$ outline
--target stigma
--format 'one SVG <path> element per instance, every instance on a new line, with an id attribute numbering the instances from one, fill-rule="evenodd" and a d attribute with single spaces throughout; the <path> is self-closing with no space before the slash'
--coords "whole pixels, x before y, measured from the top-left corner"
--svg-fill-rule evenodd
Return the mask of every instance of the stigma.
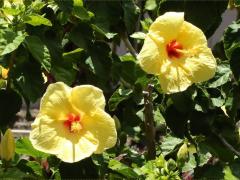
<path id="1" fill-rule="evenodd" d="M 166 48 L 167 52 L 169 58 L 180 58 L 181 56 L 181 51 L 183 48 L 181 44 L 175 40 L 171 41 L 171 42 L 167 44 Z"/>
<path id="2" fill-rule="evenodd" d="M 80 115 L 76 115 L 72 113 L 69 113 L 67 116 L 67 120 L 64 121 L 64 125 L 71 133 L 75 133 L 80 132 L 83 128 L 82 124 L 81 123 L 81 119 Z"/>

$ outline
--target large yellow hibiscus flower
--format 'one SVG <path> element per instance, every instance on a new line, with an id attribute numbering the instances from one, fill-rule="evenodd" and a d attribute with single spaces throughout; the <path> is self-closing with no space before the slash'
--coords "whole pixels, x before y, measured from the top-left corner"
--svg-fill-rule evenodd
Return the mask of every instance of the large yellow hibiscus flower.
<path id="1" fill-rule="evenodd" d="M 200 29 L 188 22 L 184 21 L 184 13 L 176 12 L 168 12 L 157 18 L 150 27 L 142 48 L 138 56 L 139 63 L 143 70 L 150 74 L 153 74 L 158 76 L 162 88 L 165 93 L 173 93 L 186 90 L 191 84 L 208 80 L 214 76 L 216 68 L 216 61 L 211 51 L 207 46 L 207 41 L 205 35 Z"/>
<path id="2" fill-rule="evenodd" d="M 30 134 L 30 139 L 34 147 L 39 150 L 47 153 L 54 154 L 62 160 L 66 162 L 76 162 L 89 156 L 94 153 L 101 153 L 105 150 L 114 146 L 116 142 L 117 136 L 115 125 L 115 123 L 111 116 L 104 111 L 105 103 L 105 99 L 101 90 L 96 87 L 89 85 L 82 85 L 71 88 L 61 82 L 57 82 L 57 83 L 49 85 L 46 92 L 41 101 L 39 114 L 32 125 L 32 130 Z"/>

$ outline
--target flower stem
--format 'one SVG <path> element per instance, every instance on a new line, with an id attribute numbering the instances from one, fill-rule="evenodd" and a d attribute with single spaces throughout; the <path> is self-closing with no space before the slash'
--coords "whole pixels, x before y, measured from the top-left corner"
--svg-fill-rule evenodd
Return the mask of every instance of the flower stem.
<path id="1" fill-rule="evenodd" d="M 144 109 L 145 131 L 145 135 L 147 146 L 147 158 L 150 160 L 155 159 L 156 155 L 155 140 L 155 130 L 154 123 L 153 108 L 152 97 L 152 93 L 153 85 L 149 84 L 148 85 L 145 91 L 143 91 L 144 99 Z"/>
<path id="2" fill-rule="evenodd" d="M 137 54 L 135 50 L 129 40 L 128 37 L 127 33 L 123 33 L 122 35 L 122 39 L 125 45 L 134 58 L 136 58 Z"/>
<path id="3" fill-rule="evenodd" d="M 235 149 L 232 145 L 227 142 L 227 141 L 221 134 L 214 131 L 213 133 L 217 136 L 226 148 L 227 148 L 231 151 L 237 156 L 240 157 L 240 152 Z"/>

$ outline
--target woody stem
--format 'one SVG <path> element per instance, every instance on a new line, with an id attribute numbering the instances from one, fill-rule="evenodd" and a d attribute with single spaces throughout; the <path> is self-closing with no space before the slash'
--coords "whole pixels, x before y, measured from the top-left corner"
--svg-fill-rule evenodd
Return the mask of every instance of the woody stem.
<path id="1" fill-rule="evenodd" d="M 155 142 L 155 134 L 154 121 L 153 110 L 152 95 L 153 85 L 149 84 L 148 85 L 145 91 L 143 91 L 144 99 L 144 111 L 145 129 L 145 135 L 147 146 L 147 158 L 150 160 L 155 159 L 156 155 Z"/>
<path id="2" fill-rule="evenodd" d="M 122 39 L 125 45 L 134 58 L 136 58 L 137 54 L 135 50 L 129 40 L 128 37 L 127 33 L 123 33 L 122 35 Z"/>

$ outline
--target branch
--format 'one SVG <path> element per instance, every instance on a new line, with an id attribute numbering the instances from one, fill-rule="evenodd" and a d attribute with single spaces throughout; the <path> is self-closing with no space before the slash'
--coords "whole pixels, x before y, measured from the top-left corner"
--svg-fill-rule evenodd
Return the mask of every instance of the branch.
<path id="1" fill-rule="evenodd" d="M 135 50 L 130 42 L 128 38 L 127 33 L 123 33 L 122 38 L 125 45 L 129 51 L 134 57 L 135 59 L 137 56 L 137 54 Z"/>
<path id="2" fill-rule="evenodd" d="M 156 155 L 155 142 L 155 131 L 154 122 L 153 111 L 152 94 L 153 85 L 149 84 L 148 84 L 147 88 L 144 92 L 143 90 L 144 100 L 144 107 L 145 133 L 146 140 L 147 146 L 147 158 L 150 160 L 155 159 Z"/>
<path id="3" fill-rule="evenodd" d="M 226 147 L 236 155 L 239 157 L 240 157 L 240 152 L 235 149 L 232 145 L 228 143 L 226 139 L 219 133 L 214 132 L 214 133 L 221 141 L 225 146 Z"/>

